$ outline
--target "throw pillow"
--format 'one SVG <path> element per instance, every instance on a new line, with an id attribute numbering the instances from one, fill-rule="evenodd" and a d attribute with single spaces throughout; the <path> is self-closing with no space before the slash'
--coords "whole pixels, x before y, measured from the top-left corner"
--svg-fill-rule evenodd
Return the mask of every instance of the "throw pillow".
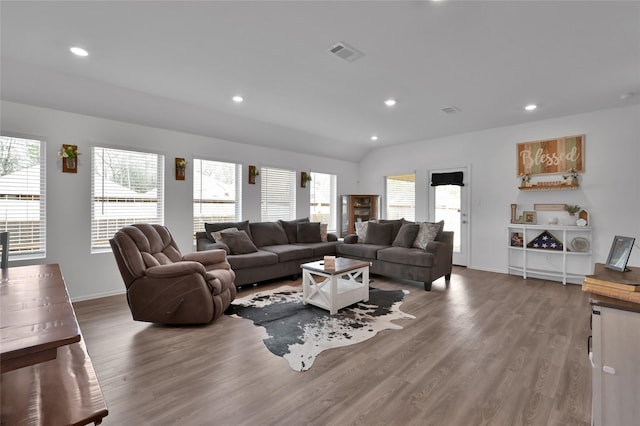
<path id="1" fill-rule="evenodd" d="M 422 222 L 418 223 L 419 227 L 418 233 L 413 244 L 413 247 L 422 249 L 424 250 L 429 242 L 434 241 L 439 233 L 442 231 L 444 225 L 444 221 L 441 221 L 437 223 L 426 222 Z"/>
<path id="2" fill-rule="evenodd" d="M 394 220 L 383 219 L 378 222 L 383 223 L 390 223 L 393 225 L 392 240 L 392 241 L 396 238 L 401 227 L 405 222 L 404 218 L 400 219 Z"/>
<path id="3" fill-rule="evenodd" d="M 279 220 L 279 222 L 283 228 L 287 236 L 289 244 L 294 244 L 298 242 L 297 237 L 297 223 L 309 222 L 309 217 L 305 218 L 299 219 L 289 221 Z"/>
<path id="4" fill-rule="evenodd" d="M 230 227 L 232 228 L 228 228 L 221 230 L 213 232 L 211 234 L 214 239 L 216 243 L 222 243 L 221 232 L 228 231 L 236 231 L 237 233 L 238 229 L 235 227 Z"/>
<path id="5" fill-rule="evenodd" d="M 248 253 L 257 252 L 258 250 L 245 231 L 241 230 L 237 231 L 222 232 L 221 235 L 224 244 L 228 245 L 231 254 L 244 254 Z"/>
<path id="6" fill-rule="evenodd" d="M 299 243 L 314 243 L 321 242 L 321 228 L 319 222 L 313 222 L 309 223 L 297 223 L 297 239 Z"/>
<path id="7" fill-rule="evenodd" d="M 328 240 L 328 224 L 321 223 L 320 227 L 321 239 L 322 242 L 327 242 Z"/>
<path id="8" fill-rule="evenodd" d="M 398 247 L 403 247 L 408 248 L 412 247 L 417 236 L 419 229 L 419 225 L 415 223 L 404 223 L 400 228 L 391 246 Z"/>
<path id="9" fill-rule="evenodd" d="M 355 222 L 355 231 L 358 238 L 357 242 L 360 243 L 364 243 L 369 223 L 378 223 L 378 221 L 376 220 L 369 220 L 371 221 L 359 222 Z"/>
<path id="10" fill-rule="evenodd" d="M 365 244 L 382 245 L 391 245 L 392 239 L 393 228 L 393 224 L 388 223 L 386 224 L 370 222 L 368 226 L 364 242 Z"/>
<path id="11" fill-rule="evenodd" d="M 234 227 L 240 230 L 244 230 L 251 239 L 251 234 L 249 224 L 249 220 L 241 222 L 229 222 L 207 223 L 204 224 L 206 233 L 211 242 L 215 242 L 212 232 L 214 232 Z"/>
<path id="12" fill-rule="evenodd" d="M 257 247 L 261 247 L 275 245 L 281 245 L 289 243 L 287 235 L 279 222 L 258 222 L 250 224 L 251 234 L 251 239 Z"/>

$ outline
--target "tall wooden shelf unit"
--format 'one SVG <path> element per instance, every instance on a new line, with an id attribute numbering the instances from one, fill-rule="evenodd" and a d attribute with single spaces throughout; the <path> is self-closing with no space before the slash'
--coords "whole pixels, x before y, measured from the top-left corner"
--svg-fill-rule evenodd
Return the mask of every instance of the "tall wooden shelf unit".
<path id="1" fill-rule="evenodd" d="M 592 228 L 587 226 L 539 225 L 512 224 L 508 225 L 508 269 L 510 274 L 520 275 L 524 278 L 533 277 L 560 281 L 564 284 L 571 282 L 577 284 L 581 284 L 585 276 L 592 273 Z M 551 233 L 556 239 L 562 243 L 562 250 L 535 248 L 530 248 L 526 245 L 545 231 Z M 511 241 L 513 233 L 522 234 L 523 246 L 514 246 Z M 580 240 L 573 243 L 575 239 Z"/>
<path id="2" fill-rule="evenodd" d="M 355 223 L 359 221 L 366 221 L 379 218 L 379 195 L 342 195 L 341 210 L 341 237 L 355 233 Z"/>

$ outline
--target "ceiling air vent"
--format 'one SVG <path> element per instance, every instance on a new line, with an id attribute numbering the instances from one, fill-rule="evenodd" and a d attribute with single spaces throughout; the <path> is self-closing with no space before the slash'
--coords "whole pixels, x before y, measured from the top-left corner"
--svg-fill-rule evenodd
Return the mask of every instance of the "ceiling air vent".
<path id="1" fill-rule="evenodd" d="M 361 52 L 345 43 L 340 42 L 329 49 L 329 52 L 338 57 L 348 62 L 352 62 L 364 56 L 364 53 Z"/>
<path id="2" fill-rule="evenodd" d="M 448 106 L 450 107 L 443 108 L 442 111 L 447 114 L 455 114 L 461 112 L 461 110 L 455 106 Z"/>

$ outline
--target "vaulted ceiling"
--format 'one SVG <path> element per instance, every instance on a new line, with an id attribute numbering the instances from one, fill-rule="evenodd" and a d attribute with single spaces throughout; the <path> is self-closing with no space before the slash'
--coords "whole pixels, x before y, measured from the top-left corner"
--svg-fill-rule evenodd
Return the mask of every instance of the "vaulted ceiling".
<path id="1" fill-rule="evenodd" d="M 640 1 L 429 1 L 123 1 L 45 2 L 2 1 L 0 5 L 1 30 L 0 97 L 6 100 L 252 144 L 357 161 L 373 148 L 625 105 L 640 102 Z M 341 42 L 364 54 L 350 63 L 328 51 Z M 68 51 L 73 44 L 87 49 L 89 57 L 76 57 Z M 535 111 L 524 111 L 525 104 L 538 104 Z M 383 103 L 390 97 L 398 102 L 391 108 Z M 233 95 L 243 95 L 243 103 L 232 102 Z"/>

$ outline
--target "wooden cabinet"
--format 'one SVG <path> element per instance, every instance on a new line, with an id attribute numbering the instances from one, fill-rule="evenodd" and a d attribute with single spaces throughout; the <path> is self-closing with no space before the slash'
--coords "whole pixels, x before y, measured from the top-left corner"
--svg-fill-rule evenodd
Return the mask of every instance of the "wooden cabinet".
<path id="1" fill-rule="evenodd" d="M 593 370 L 592 391 L 592 426 L 621 426 L 637 424 L 640 417 L 640 364 L 637 357 L 640 352 L 640 305 L 633 303 L 592 294 L 592 344 L 590 355 Z"/>
<path id="2" fill-rule="evenodd" d="M 349 234 L 355 233 L 355 223 L 359 221 L 366 221 L 379 218 L 379 195 L 343 195 L 341 205 L 341 227 L 340 236 L 343 237 Z"/>
<path id="3" fill-rule="evenodd" d="M 580 284 L 584 279 L 585 275 L 591 274 L 593 266 L 591 258 L 592 254 L 591 246 L 592 236 L 592 228 L 585 226 L 541 225 L 512 224 L 508 227 L 509 239 L 508 269 L 510 273 L 520 275 L 525 279 L 529 277 L 558 280 L 565 284 L 569 282 Z M 544 246 L 545 242 L 554 240 L 556 247 Z M 536 246 L 532 243 L 540 237 L 541 244 Z"/>

